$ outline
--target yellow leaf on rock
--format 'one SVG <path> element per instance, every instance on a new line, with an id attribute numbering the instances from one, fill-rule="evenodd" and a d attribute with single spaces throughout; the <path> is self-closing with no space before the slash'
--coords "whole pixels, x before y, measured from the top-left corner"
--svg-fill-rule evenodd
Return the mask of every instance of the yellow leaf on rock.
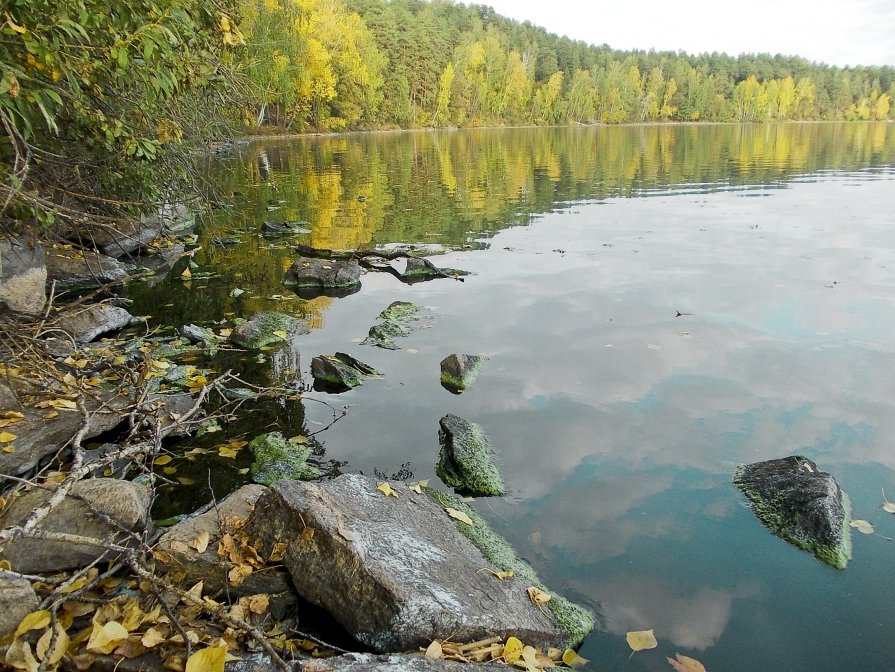
<path id="1" fill-rule="evenodd" d="M 276 331 L 272 331 L 273 335 L 277 336 L 282 339 L 286 339 L 288 334 L 285 330 L 274 330 Z"/>
<path id="2" fill-rule="evenodd" d="M 536 587 L 532 586 L 527 589 L 527 592 L 532 603 L 539 606 L 543 605 L 549 602 L 551 598 L 551 594 Z"/>
<path id="3" fill-rule="evenodd" d="M 87 650 L 94 653 L 109 654 L 124 640 L 128 637 L 128 632 L 121 624 L 116 621 L 110 621 L 101 626 L 95 624 L 86 647 Z"/>
<path id="4" fill-rule="evenodd" d="M 572 668 L 584 665 L 590 661 L 580 656 L 573 649 L 567 649 L 563 652 L 561 660 L 564 664 Z"/>
<path id="5" fill-rule="evenodd" d="M 630 647 L 634 652 L 654 648 L 658 645 L 653 629 L 639 631 L 631 631 L 626 633 L 626 640 Z"/>
<path id="6" fill-rule="evenodd" d="M 198 553 L 204 553 L 207 548 L 210 541 L 210 534 L 208 530 L 203 530 L 191 541 L 189 545 L 197 550 Z"/>
<path id="7" fill-rule="evenodd" d="M 0 431 L 0 443 L 8 443 L 15 440 L 18 436 L 5 431 Z"/>
<path id="8" fill-rule="evenodd" d="M 223 672 L 225 663 L 226 651 L 226 647 L 209 647 L 196 652 L 191 655 L 187 661 L 185 668 L 185 672 Z"/>
<path id="9" fill-rule="evenodd" d="M 398 498 L 398 495 L 393 489 L 388 482 L 383 482 L 378 485 L 377 489 L 383 493 L 386 497 L 390 496 Z"/>
<path id="10" fill-rule="evenodd" d="M 706 669 L 701 662 L 693 658 L 677 653 L 676 654 L 675 659 L 670 658 L 666 658 L 667 662 L 678 672 L 706 672 Z"/>
<path id="11" fill-rule="evenodd" d="M 525 668 L 529 672 L 539 672 L 540 667 L 537 657 L 537 653 L 534 647 L 527 645 L 523 649 L 521 655 Z"/>
<path id="12" fill-rule="evenodd" d="M 22 634 L 31 630 L 46 628 L 49 625 L 51 618 L 49 610 L 39 610 L 27 614 L 20 622 L 14 633 L 14 638 L 18 638 Z"/>
<path id="13" fill-rule="evenodd" d="M 875 530 L 872 524 L 865 520 L 860 519 L 856 519 L 849 522 L 850 527 L 857 529 L 860 533 L 868 535 L 874 534 Z"/>
<path id="14" fill-rule="evenodd" d="M 513 664 L 520 659 L 524 647 L 522 642 L 518 638 L 510 636 L 506 641 L 502 655 L 503 659 L 509 664 Z"/>
<path id="15" fill-rule="evenodd" d="M 441 659 L 444 657 L 443 650 L 441 644 L 438 640 L 433 640 L 430 644 L 425 651 L 425 657 L 435 659 Z"/>
<path id="16" fill-rule="evenodd" d="M 246 597 L 248 610 L 252 613 L 260 615 L 268 611 L 269 603 L 269 596 L 266 594 L 257 594 Z"/>
<path id="17" fill-rule="evenodd" d="M 492 573 L 497 579 L 502 581 L 514 577 L 514 572 L 510 570 L 511 571 L 500 571 L 496 572 L 492 571 Z"/>
<path id="18" fill-rule="evenodd" d="M 192 278 L 192 274 L 189 268 L 187 268 L 189 267 L 185 268 L 181 274 L 181 277 L 185 279 L 190 279 Z"/>
<path id="19" fill-rule="evenodd" d="M 470 526 L 474 526 L 474 521 L 465 513 L 457 510 L 450 507 L 446 507 L 445 510 L 450 517 L 453 518 Z"/>

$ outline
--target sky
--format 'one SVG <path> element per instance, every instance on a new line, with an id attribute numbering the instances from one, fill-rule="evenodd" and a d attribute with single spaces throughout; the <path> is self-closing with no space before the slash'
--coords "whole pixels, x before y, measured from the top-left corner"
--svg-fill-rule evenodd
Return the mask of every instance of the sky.
<path id="1" fill-rule="evenodd" d="M 594 44 L 607 44 L 616 49 L 666 50 L 696 53 L 719 51 L 734 55 L 742 53 L 764 53 L 794 55 L 831 65 L 895 65 L 895 0 L 753 0 L 735 3 L 723 0 L 690 0 L 683 2 L 666 0 L 475 0 L 476 4 L 490 5 L 500 14 L 521 21 L 529 21 L 552 32 Z"/>

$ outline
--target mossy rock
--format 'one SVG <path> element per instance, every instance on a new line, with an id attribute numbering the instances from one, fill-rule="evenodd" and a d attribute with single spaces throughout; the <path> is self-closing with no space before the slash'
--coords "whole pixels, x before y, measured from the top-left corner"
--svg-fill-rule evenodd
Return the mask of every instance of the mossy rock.
<path id="1" fill-rule="evenodd" d="M 285 439 L 280 432 L 272 432 L 255 437 L 249 444 L 249 448 L 252 452 L 255 459 L 251 466 L 250 472 L 254 482 L 264 485 L 270 485 L 280 480 L 288 479 L 293 480 L 313 480 L 322 476 L 323 472 L 306 462 L 312 451 L 311 445 L 293 443 Z"/>
<path id="2" fill-rule="evenodd" d="M 382 311 L 379 316 L 380 322 L 370 328 L 367 339 L 363 343 L 387 349 L 395 350 L 399 348 L 392 339 L 407 336 L 413 331 L 413 323 L 421 318 L 421 308 L 413 303 L 401 301 L 395 301 Z"/>
<path id="3" fill-rule="evenodd" d="M 441 447 L 436 473 L 444 483 L 464 493 L 479 496 L 493 496 L 505 494 L 505 487 L 500 473 L 492 459 L 493 453 L 489 439 L 481 426 L 452 414 L 448 414 L 440 419 L 439 439 Z"/>
<path id="4" fill-rule="evenodd" d="M 493 531 L 485 520 L 472 508 L 455 496 L 427 487 L 424 492 L 443 508 L 449 507 L 466 514 L 474 522 L 472 526 L 462 522 L 456 521 L 457 529 L 469 539 L 496 571 L 513 571 L 514 577 L 522 579 L 546 592 L 550 592 L 540 579 L 532 567 L 519 558 L 512 546 L 502 537 Z M 568 638 L 568 646 L 573 648 L 578 646 L 596 625 L 596 617 L 589 609 L 574 603 L 559 595 L 551 592 L 551 599 L 544 605 L 552 615 L 555 624 Z"/>
<path id="5" fill-rule="evenodd" d="M 455 394 L 460 394 L 473 384 L 481 369 L 490 358 L 484 355 L 468 355 L 455 353 L 447 356 L 441 361 L 440 366 L 441 373 L 440 380 L 442 387 Z"/>
<path id="6" fill-rule="evenodd" d="M 264 311 L 256 314 L 249 320 L 240 324 L 233 329 L 229 337 L 230 342 L 247 349 L 256 350 L 266 346 L 281 343 L 295 336 L 309 333 L 310 329 L 306 322 L 300 319 L 284 313 L 273 311 Z"/>

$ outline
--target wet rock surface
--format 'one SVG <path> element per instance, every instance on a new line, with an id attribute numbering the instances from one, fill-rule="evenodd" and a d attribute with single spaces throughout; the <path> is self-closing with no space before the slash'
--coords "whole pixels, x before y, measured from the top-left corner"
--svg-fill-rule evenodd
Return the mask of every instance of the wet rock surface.
<path id="1" fill-rule="evenodd" d="M 330 392 L 341 392 L 363 384 L 366 377 L 383 375 L 376 369 L 345 353 L 338 352 L 333 355 L 320 355 L 312 359 L 311 366 L 311 373 L 315 382 L 315 389 Z"/>
<path id="2" fill-rule="evenodd" d="M 121 281 L 127 277 L 128 273 L 124 265 L 117 260 L 109 256 L 87 250 L 65 249 L 55 249 L 46 251 L 45 258 L 47 270 L 47 285 L 55 281 L 56 290 L 82 289 L 101 286 L 107 284 Z"/>
<path id="3" fill-rule="evenodd" d="M 356 639 L 380 652 L 406 651 L 429 644 L 433 639 L 450 638 L 456 641 L 472 641 L 492 636 L 506 637 L 513 635 L 535 646 L 565 646 L 572 639 L 529 599 L 526 580 L 497 581 L 491 573 L 483 570 L 493 566 L 458 528 L 442 507 L 430 498 L 399 487 L 398 498 L 383 496 L 374 478 L 351 474 L 321 483 L 282 481 L 272 486 L 258 500 L 246 530 L 248 537 L 260 539 L 262 556 L 279 543 L 288 544 L 284 563 L 300 596 L 327 609 Z"/>
<path id="4" fill-rule="evenodd" d="M 422 311 L 420 307 L 410 302 L 395 301 L 382 311 L 379 316 L 379 322 L 370 328 L 368 336 L 363 343 L 386 349 L 395 350 L 399 349 L 393 339 L 410 335 L 422 317 Z"/>
<path id="5" fill-rule="evenodd" d="M 63 502 L 49 513 L 37 526 L 38 530 L 81 536 L 103 542 L 128 543 L 127 535 L 121 530 L 140 531 L 145 528 L 150 504 L 150 495 L 148 487 L 132 482 L 106 478 L 98 478 L 76 482 Z M 100 556 L 105 550 L 102 546 L 29 538 L 20 538 L 6 542 L 1 553 L 15 571 L 25 573 L 57 571 L 85 566 Z M 51 495 L 46 489 L 29 491 L 15 498 L 0 515 L 0 529 L 22 524 L 33 510 L 44 504 Z M 97 515 L 96 510 L 107 516 L 116 524 L 110 524 Z"/>
<path id="6" fill-rule="evenodd" d="M 435 472 L 443 482 L 461 492 L 475 496 L 495 496 L 505 494 L 506 490 L 500 473 L 493 461 L 493 453 L 490 441 L 481 426 L 452 414 L 448 414 L 440 419 L 439 439 L 441 448 Z"/>
<path id="7" fill-rule="evenodd" d="M 299 289 L 315 289 L 319 290 L 334 289 L 347 289 L 359 286 L 362 270 L 357 260 L 329 260 L 306 257 L 298 257 L 287 271 L 284 280 L 285 285 Z"/>
<path id="8" fill-rule="evenodd" d="M 378 655 L 366 653 L 351 653 L 329 658 L 292 663 L 292 671 L 297 672 L 483 672 L 507 672 L 513 668 L 498 663 L 476 664 L 434 659 L 419 655 L 396 654 L 386 655 Z M 240 662 L 226 668 L 227 672 L 267 672 L 274 669 L 270 657 L 262 653 L 244 657 Z"/>
<path id="9" fill-rule="evenodd" d="M 0 242 L 0 308 L 31 315 L 39 314 L 44 308 L 46 301 L 45 290 L 47 275 L 43 251 L 40 246 L 32 245 L 24 238 L 2 238 Z"/>
<path id="10" fill-rule="evenodd" d="M 432 262 L 427 259 L 419 257 L 408 257 L 404 271 L 400 274 L 402 279 L 409 284 L 430 280 L 437 278 L 462 278 L 470 273 L 459 269 L 437 267 Z"/>
<path id="11" fill-rule="evenodd" d="M 440 380 L 442 387 L 455 394 L 460 394 L 473 384 L 481 369 L 490 358 L 484 355 L 455 354 L 447 355 L 440 363 Z"/>
<path id="12" fill-rule="evenodd" d="M 820 471 L 815 463 L 802 456 L 791 456 L 745 465 L 737 469 L 733 481 L 749 500 L 756 516 L 769 530 L 798 547 L 808 551 L 824 562 L 836 568 L 845 568 L 851 556 L 850 522 L 850 504 L 847 496 L 830 474 Z"/>

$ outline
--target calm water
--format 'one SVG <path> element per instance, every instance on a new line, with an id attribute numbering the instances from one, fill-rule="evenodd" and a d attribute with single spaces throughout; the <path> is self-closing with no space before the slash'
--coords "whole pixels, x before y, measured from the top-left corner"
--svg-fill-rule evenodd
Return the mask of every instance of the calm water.
<path id="1" fill-rule="evenodd" d="M 835 476 L 854 504 L 854 516 L 872 521 L 881 535 L 895 536 L 895 517 L 882 511 L 881 488 L 895 498 L 895 124 L 807 124 L 749 127 L 717 126 L 483 131 L 365 135 L 257 143 L 209 164 L 209 176 L 221 188 L 221 206 L 202 222 L 194 281 L 188 286 L 175 274 L 154 287 L 132 287 L 136 313 L 152 313 L 160 326 L 214 322 L 273 308 L 309 318 L 314 327 L 299 353 L 265 353 L 264 362 L 232 355 L 226 363 L 256 382 L 309 378 L 311 356 L 345 350 L 387 374 L 343 395 L 310 394 L 320 401 L 263 405 L 228 431 L 251 434 L 274 424 L 288 434 L 321 429 L 345 405 L 348 415 L 319 436 L 327 458 L 345 462 L 341 469 L 434 478 L 438 419 L 449 411 L 484 425 L 494 446 L 511 495 L 474 504 L 554 589 L 595 608 L 604 621 L 580 651 L 594 670 L 669 670 L 664 658 L 680 651 L 702 660 L 711 672 L 749 670 L 823 671 L 895 669 L 895 542 L 854 533 L 854 559 L 844 572 L 829 568 L 763 529 L 729 480 L 736 464 L 801 453 Z M 407 286 L 384 274 L 366 274 L 361 292 L 344 298 L 299 299 L 279 283 L 292 255 L 286 242 L 338 248 L 373 247 L 397 242 L 439 244 L 453 250 L 435 262 L 472 271 L 465 283 L 443 280 Z M 390 352 L 358 344 L 383 308 L 396 299 L 427 306 L 427 325 Z M 469 392 L 455 397 L 439 387 L 438 362 L 450 352 L 487 353 L 492 357 Z M 309 233 L 285 242 L 266 240 L 256 232 L 262 219 L 306 221 Z M 246 479 L 235 471 L 251 460 L 212 462 L 217 493 Z M 660 648 L 630 656 L 624 632 L 654 627 Z M 212 235 L 235 235 L 243 244 L 222 250 L 208 244 Z M 207 466 L 184 462 L 180 468 L 204 484 Z M 208 495 L 197 485 L 187 493 L 196 500 Z M 236 300 L 227 296 L 235 286 L 248 291 Z"/>

